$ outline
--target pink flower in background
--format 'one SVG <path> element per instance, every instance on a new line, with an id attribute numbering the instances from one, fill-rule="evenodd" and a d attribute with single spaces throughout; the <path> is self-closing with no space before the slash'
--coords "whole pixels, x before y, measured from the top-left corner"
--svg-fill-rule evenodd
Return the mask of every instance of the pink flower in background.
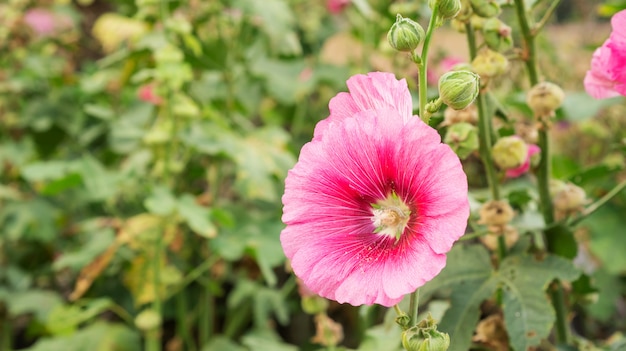
<path id="1" fill-rule="evenodd" d="M 143 101 L 146 102 L 156 105 L 160 105 L 163 101 L 161 97 L 156 94 L 154 90 L 155 90 L 154 84 L 148 83 L 150 84 L 145 84 L 138 88 L 138 98 Z"/>
<path id="2" fill-rule="evenodd" d="M 434 69 L 429 69 L 427 72 L 427 80 L 429 84 L 433 85 L 437 85 L 440 76 L 445 73 L 452 70 L 456 65 L 465 62 L 465 61 L 457 57 L 448 56 L 444 58 L 436 64 L 434 65 Z"/>
<path id="3" fill-rule="evenodd" d="M 59 14 L 47 9 L 41 8 L 34 8 L 29 10 L 25 13 L 23 18 L 25 23 L 37 34 L 40 36 L 47 36 L 56 34 L 56 32 L 72 27 L 72 21 L 68 16 Z"/>
<path id="4" fill-rule="evenodd" d="M 533 144 L 527 144 L 528 150 L 527 156 L 525 162 L 520 166 L 516 168 L 507 170 L 505 174 L 507 178 L 516 178 L 521 176 L 526 173 L 530 169 L 531 161 L 532 156 L 536 154 L 540 153 L 541 149 L 537 145 Z"/>
<path id="5" fill-rule="evenodd" d="M 621 95 L 626 96 L 626 9 L 615 14 L 611 20 L 612 27 L 612 31 L 609 38 L 594 52 L 591 63 L 591 68 L 587 73 L 584 79 L 585 88 L 589 95 L 597 99 L 607 98 Z"/>
<path id="6" fill-rule="evenodd" d="M 351 0 L 327 0 L 326 5 L 327 10 L 332 14 L 336 14 L 340 13 L 350 4 Z"/>
<path id="7" fill-rule="evenodd" d="M 438 274 L 445 265 L 446 255 L 454 242 L 464 233 L 469 212 L 467 193 L 467 180 L 458 158 L 447 145 L 442 144 L 438 133 L 412 114 L 411 97 L 404 80 L 399 81 L 390 73 L 372 73 L 351 77 L 347 83 L 351 93 L 339 93 L 330 103 L 330 117 L 317 125 L 314 139 L 302 148 L 298 162 L 288 174 L 283 198 L 284 210 L 282 218 L 286 225 L 281 234 L 281 243 L 295 273 L 312 292 L 341 303 L 393 305 Z"/>

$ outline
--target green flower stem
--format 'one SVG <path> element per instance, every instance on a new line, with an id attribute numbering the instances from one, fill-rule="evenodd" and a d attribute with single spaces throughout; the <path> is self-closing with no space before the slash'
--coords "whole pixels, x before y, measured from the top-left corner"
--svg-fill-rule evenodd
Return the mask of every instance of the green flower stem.
<path id="1" fill-rule="evenodd" d="M 571 220 L 568 224 L 573 227 L 575 226 L 590 215 L 596 211 L 602 206 L 619 193 L 626 188 L 626 180 L 623 180 L 611 190 L 602 197 L 593 203 L 583 210 L 581 214 L 577 217 Z"/>
<path id="2" fill-rule="evenodd" d="M 209 282 L 205 282 L 204 290 L 204 294 L 200 302 L 200 312 L 198 324 L 199 332 L 199 342 L 201 348 L 208 343 L 211 337 L 213 328 L 214 310 L 214 297 L 212 292 L 210 286 Z"/>
<path id="3" fill-rule="evenodd" d="M 547 126 L 545 122 L 539 132 L 539 146 L 541 150 L 541 160 L 538 167 L 537 178 L 542 215 L 547 226 L 550 226 L 554 221 L 553 203 L 549 190 L 549 183 L 551 172 L 550 166 L 551 162 L 550 153 L 550 146 Z M 535 54 L 535 46 L 534 39 L 538 32 L 532 32 L 528 22 L 524 0 L 514 0 L 516 13 L 522 33 L 524 51 L 522 55 L 527 69 L 531 86 L 535 85 L 539 82 L 537 70 L 537 64 Z M 570 344 L 570 336 L 567 318 L 567 311 L 565 297 L 562 286 L 559 281 L 555 280 L 550 292 L 551 301 L 556 313 L 555 329 L 558 342 L 564 344 Z M 547 21 L 545 15 L 543 21 Z"/>
<path id="4" fill-rule="evenodd" d="M 190 332 L 191 328 L 189 326 L 187 318 L 187 299 L 184 293 L 181 293 L 176 295 L 177 334 L 181 337 L 184 345 L 185 350 L 193 351 L 197 350 L 195 343 L 194 343 Z"/>
<path id="5" fill-rule="evenodd" d="M 419 73 L 419 117 L 427 124 L 429 123 L 430 115 L 426 110 L 427 98 L 427 64 L 428 52 L 431 38 L 436 25 L 438 9 L 435 7 L 432 12 L 429 22 L 421 52 L 421 61 L 417 64 Z"/>
<path id="6" fill-rule="evenodd" d="M 1 312 L 0 321 L 0 336 L 2 341 L 0 343 L 0 351 L 8 351 L 12 350 L 11 339 L 12 341 L 12 331 L 11 322 L 7 310 Z M 5 307 L 0 307 L 1 309 Z"/>
<path id="7" fill-rule="evenodd" d="M 152 257 L 152 269 L 155 300 L 152 303 L 151 308 L 158 316 L 162 316 L 162 305 L 160 268 L 162 261 L 161 261 L 163 250 L 163 237 L 168 229 L 165 229 L 163 233 L 159 233 L 154 244 L 154 254 Z M 161 351 L 162 348 L 161 343 L 161 325 L 152 330 L 148 331 L 146 335 L 147 339 L 146 351 Z"/>
<path id="8" fill-rule="evenodd" d="M 478 132 L 479 136 L 479 152 L 484 165 L 488 184 L 491 194 L 493 200 L 500 200 L 500 194 L 496 176 L 496 172 L 492 158 L 491 152 L 491 148 L 493 144 L 491 139 L 493 129 L 490 116 L 488 116 L 484 90 L 481 90 L 475 102 L 477 106 L 479 118 L 478 124 L 479 124 Z M 466 34 L 470 53 L 470 57 L 473 61 L 477 54 L 477 48 L 474 30 L 472 25 L 469 22 L 465 24 L 466 30 Z"/>
<path id="9" fill-rule="evenodd" d="M 548 20 L 552 15 L 560 2 L 560 0 L 553 0 L 549 7 L 544 14 L 544 15 L 541 20 L 534 25 L 531 32 L 534 37 L 543 27 L 544 27 Z"/>
<path id="10" fill-rule="evenodd" d="M 418 317 L 419 303 L 419 287 L 417 290 L 410 295 L 410 305 L 409 309 L 410 313 L 410 322 L 411 326 L 415 326 L 418 324 L 417 315 Z"/>

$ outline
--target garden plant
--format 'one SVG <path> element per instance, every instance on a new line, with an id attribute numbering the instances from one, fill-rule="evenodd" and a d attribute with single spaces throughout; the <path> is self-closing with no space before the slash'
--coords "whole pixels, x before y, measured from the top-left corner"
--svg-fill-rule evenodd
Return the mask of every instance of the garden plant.
<path id="1" fill-rule="evenodd" d="M 498 0 L 4 0 L 0 6 L 0 351 L 249 351 L 305 351 L 626 350 L 626 1 Z"/>

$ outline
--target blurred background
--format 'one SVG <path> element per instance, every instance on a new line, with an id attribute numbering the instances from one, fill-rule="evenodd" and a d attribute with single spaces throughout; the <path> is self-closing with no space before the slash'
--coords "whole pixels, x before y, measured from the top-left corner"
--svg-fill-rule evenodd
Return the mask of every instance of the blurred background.
<path id="1" fill-rule="evenodd" d="M 334 343 L 360 350 L 381 350 L 399 335 L 384 308 L 345 306 L 310 297 L 290 272 L 279 242 L 284 177 L 297 160 L 300 147 L 311 139 L 315 123 L 328 116 L 328 99 L 346 89 L 345 80 L 354 74 L 380 70 L 394 72 L 398 78 L 406 78 L 416 98 L 417 71 L 405 55 L 392 51 L 385 37 L 398 12 L 425 25 L 430 14 L 426 1 L 354 0 L 169 0 L 2 0 L 0 10 L 0 350 L 148 350 L 261 351 L 317 350 Z M 563 0 L 538 41 L 541 78 L 559 83 L 568 94 L 553 129 L 554 151 L 553 176 L 582 186 L 590 197 L 600 197 L 625 177 L 626 107 L 624 99 L 594 100 L 585 93 L 582 82 L 593 52 L 610 35 L 609 15 L 626 7 L 626 1 Z M 623 192 L 582 224 L 576 234 L 581 249 L 577 261 L 594 282 L 577 307 L 573 325 L 587 338 L 603 340 L 626 328 L 626 239 L 626 196 Z M 447 24 L 435 32 L 429 59 L 431 95 L 436 96 L 436 79 L 454 63 L 469 61 L 466 37 Z M 522 61 L 511 60 L 510 71 L 497 82 L 497 95 L 510 109 L 511 119 L 494 121 L 503 133 L 528 111 L 523 94 L 527 87 Z M 473 190 L 479 195 L 486 182 L 477 156 L 463 161 Z M 508 1 L 503 0 L 503 20 L 516 31 L 517 25 Z M 541 13 L 547 1 L 526 1 Z M 333 320 L 312 317 L 322 307 Z M 519 204 L 537 194 L 517 192 Z M 443 119 L 441 112 L 433 118 L 434 127 Z"/>

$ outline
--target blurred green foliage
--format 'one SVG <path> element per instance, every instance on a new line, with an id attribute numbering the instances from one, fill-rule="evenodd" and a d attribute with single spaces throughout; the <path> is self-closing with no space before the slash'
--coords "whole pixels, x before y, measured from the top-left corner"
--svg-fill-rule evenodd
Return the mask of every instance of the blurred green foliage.
<path id="1" fill-rule="evenodd" d="M 154 341 L 171 350 L 238 351 L 315 350 L 313 318 L 302 311 L 295 277 L 289 274 L 279 241 L 283 179 L 296 161 L 300 147 L 311 138 L 315 123 L 328 115 L 327 100 L 342 90 L 349 75 L 374 70 L 394 70 L 414 84 L 408 64 L 388 50 L 384 37 L 397 12 L 420 19 L 428 16 L 424 2 L 355 0 L 342 14 L 330 14 L 322 1 L 289 0 L 137 1 L 41 1 L 9 0 L 0 4 L 0 226 L 0 350 L 141 350 Z M 481 312 L 481 303 L 502 286 L 507 304 L 504 314 L 515 350 L 535 345 L 550 332 L 550 318 L 542 290 L 555 276 L 574 280 L 578 274 L 568 260 L 550 255 L 542 265 L 524 255 L 513 256 L 494 271 L 486 249 L 478 246 L 460 247 L 451 252 L 449 267 L 427 287 L 423 302 L 439 308 L 442 330 L 466 329 L 452 340 L 466 350 Z M 623 99 L 595 103 L 579 91 L 570 95 L 559 116 L 561 127 L 555 135 L 561 148 L 554 154 L 554 176 L 581 185 L 595 198 L 603 195 L 624 177 L 625 123 Z M 575 235 L 580 259 L 590 283 L 570 291 L 577 308 L 574 321 L 582 337 L 601 341 L 624 327 L 624 311 L 614 307 L 624 303 L 626 265 L 623 235 L 626 194 L 622 193 L 586 221 Z M 332 304 L 327 312 L 343 325 L 346 346 L 360 350 L 399 350 L 399 331 L 393 322 L 393 315 L 379 307 L 354 308 Z M 537 234 L 544 225 L 537 216 L 536 195 L 529 178 L 506 183 L 505 194 L 519 212 L 518 223 L 526 239 Z M 480 171 L 473 177 L 476 159 L 465 164 L 474 186 L 472 200 L 484 199 Z M 507 105 L 517 111 L 528 111 L 518 90 L 507 92 Z M 530 344 L 523 337 L 539 322 L 543 323 Z M 526 326 L 514 321 L 518 312 L 530 316 Z M 513 127 L 505 121 L 499 132 L 504 135 Z M 467 278 L 464 269 L 477 270 L 477 275 Z M 566 232 L 564 240 L 571 243 L 574 233 Z"/>

